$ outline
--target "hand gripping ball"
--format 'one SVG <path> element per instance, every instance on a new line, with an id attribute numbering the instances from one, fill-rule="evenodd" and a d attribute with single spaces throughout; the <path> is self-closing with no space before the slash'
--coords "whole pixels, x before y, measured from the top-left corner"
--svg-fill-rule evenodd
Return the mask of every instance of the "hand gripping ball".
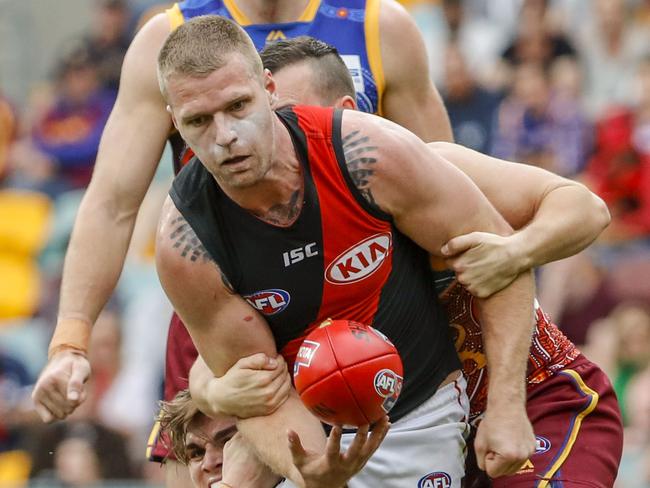
<path id="1" fill-rule="evenodd" d="M 391 410 L 398 398 L 402 387 L 403 371 L 401 359 L 394 345 L 382 334 L 370 326 L 347 320 L 326 320 L 306 337 L 299 350 L 294 365 L 294 378 L 295 386 L 304 404 L 322 421 L 331 425 L 355 427 L 376 422 Z"/>

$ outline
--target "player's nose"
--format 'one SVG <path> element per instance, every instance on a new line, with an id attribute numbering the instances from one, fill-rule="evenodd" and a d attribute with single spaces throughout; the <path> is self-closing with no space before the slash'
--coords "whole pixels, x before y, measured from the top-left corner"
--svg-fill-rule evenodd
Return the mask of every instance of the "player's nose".
<path id="1" fill-rule="evenodd" d="M 221 472 L 223 460 L 223 449 L 214 446 L 210 444 L 207 444 L 201 467 L 203 471 L 212 474 L 220 474 Z"/>
<path id="2" fill-rule="evenodd" d="M 214 142 L 219 146 L 224 147 L 228 147 L 234 143 L 237 139 L 237 134 L 233 122 L 227 117 L 221 114 L 215 114 L 215 127 Z"/>

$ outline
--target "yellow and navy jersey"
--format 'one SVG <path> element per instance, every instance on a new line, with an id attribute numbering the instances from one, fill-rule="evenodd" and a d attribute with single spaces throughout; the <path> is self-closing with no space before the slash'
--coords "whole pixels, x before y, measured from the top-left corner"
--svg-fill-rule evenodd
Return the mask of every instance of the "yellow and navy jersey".
<path id="1" fill-rule="evenodd" d="M 234 0 L 186 0 L 175 4 L 167 12 L 173 30 L 190 18 L 202 15 L 216 14 L 233 20 L 243 27 L 252 39 L 259 51 L 269 42 L 306 35 L 319 39 L 337 48 L 352 76 L 357 94 L 357 102 L 360 110 L 381 115 L 381 104 L 384 87 L 384 81 L 379 42 L 379 14 L 380 0 L 310 0 L 301 16 L 295 22 L 283 23 L 253 24 L 236 5 Z"/>

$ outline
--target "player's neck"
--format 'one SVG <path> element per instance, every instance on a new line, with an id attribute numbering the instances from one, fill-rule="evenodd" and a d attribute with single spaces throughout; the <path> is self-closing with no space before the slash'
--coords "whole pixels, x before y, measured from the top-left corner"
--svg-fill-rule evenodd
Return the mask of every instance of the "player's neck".
<path id="1" fill-rule="evenodd" d="M 262 180 L 250 187 L 238 189 L 222 188 L 227 195 L 240 206 L 264 221 L 280 226 L 287 226 L 292 224 L 298 216 L 302 207 L 304 186 L 303 179 L 303 172 L 290 135 L 287 129 L 277 117 L 274 120 L 274 145 L 275 149 L 270 168 Z"/>
<path id="2" fill-rule="evenodd" d="M 310 0 L 233 0 L 242 13 L 254 24 L 265 23 L 280 23 L 293 22 L 299 19 Z"/>

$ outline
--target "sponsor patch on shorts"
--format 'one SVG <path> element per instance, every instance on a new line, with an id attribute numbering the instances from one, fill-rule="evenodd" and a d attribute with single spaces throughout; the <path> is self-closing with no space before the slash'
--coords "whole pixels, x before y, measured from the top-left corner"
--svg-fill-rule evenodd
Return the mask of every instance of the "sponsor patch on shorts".
<path id="1" fill-rule="evenodd" d="M 451 477 L 447 473 L 443 472 L 432 472 L 420 479 L 418 483 L 417 488 L 451 488 Z"/>

